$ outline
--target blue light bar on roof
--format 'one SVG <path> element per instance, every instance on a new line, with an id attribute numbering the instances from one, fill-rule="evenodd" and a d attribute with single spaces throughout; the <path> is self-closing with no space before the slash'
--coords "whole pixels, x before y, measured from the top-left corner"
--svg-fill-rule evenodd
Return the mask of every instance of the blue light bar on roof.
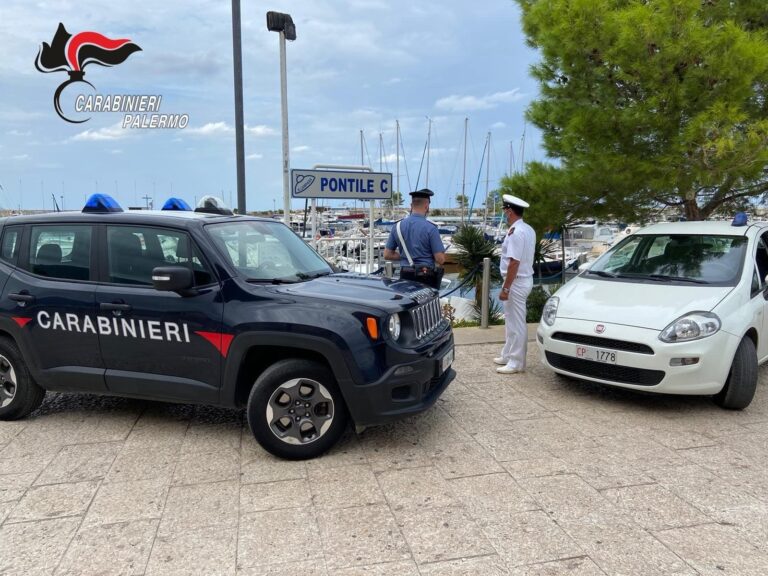
<path id="1" fill-rule="evenodd" d="M 748 215 L 744 212 L 737 212 L 732 222 L 732 226 L 743 226 L 747 225 Z"/>
<path id="2" fill-rule="evenodd" d="M 167 200 L 162 207 L 161 210 L 189 211 L 192 211 L 192 209 L 183 199 L 172 197 Z"/>
<path id="3" fill-rule="evenodd" d="M 114 198 L 106 194 L 97 193 L 90 196 L 82 210 L 85 213 L 106 213 L 123 212 L 123 210 Z"/>

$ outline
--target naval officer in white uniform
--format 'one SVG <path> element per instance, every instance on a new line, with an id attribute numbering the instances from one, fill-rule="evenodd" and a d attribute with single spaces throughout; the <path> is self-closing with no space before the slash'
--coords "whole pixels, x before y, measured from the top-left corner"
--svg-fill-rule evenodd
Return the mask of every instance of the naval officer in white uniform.
<path id="1" fill-rule="evenodd" d="M 493 360 L 498 365 L 497 372 L 505 374 L 512 374 L 525 371 L 526 366 L 527 344 L 526 302 L 533 285 L 533 264 L 536 238 L 534 229 L 523 221 L 524 210 L 529 207 L 528 203 L 514 196 L 506 194 L 502 196 L 504 217 L 510 226 L 503 242 L 500 263 L 500 271 L 504 282 L 499 297 L 503 304 L 505 320 L 505 343 L 500 356 Z"/>

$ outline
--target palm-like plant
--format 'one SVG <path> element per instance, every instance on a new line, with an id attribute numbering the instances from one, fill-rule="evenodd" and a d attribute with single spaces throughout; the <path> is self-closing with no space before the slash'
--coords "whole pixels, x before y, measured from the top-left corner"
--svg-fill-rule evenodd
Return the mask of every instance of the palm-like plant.
<path id="1" fill-rule="evenodd" d="M 539 278 L 542 278 L 541 268 L 544 261 L 548 259 L 552 260 L 557 258 L 560 254 L 560 243 L 555 240 L 547 238 L 543 238 L 535 243 L 534 260 L 534 271 Z"/>
<path id="2" fill-rule="evenodd" d="M 459 275 L 459 279 L 467 282 L 461 290 L 461 294 L 466 294 L 473 285 L 475 289 L 475 303 L 479 310 L 481 304 L 482 286 L 482 260 L 487 257 L 491 259 L 491 271 L 490 278 L 492 284 L 502 279 L 499 270 L 499 255 L 495 253 L 496 246 L 493 241 L 486 239 L 482 231 L 478 228 L 468 225 L 462 225 L 453 236 L 453 243 L 458 247 L 457 262 L 462 269 Z"/>

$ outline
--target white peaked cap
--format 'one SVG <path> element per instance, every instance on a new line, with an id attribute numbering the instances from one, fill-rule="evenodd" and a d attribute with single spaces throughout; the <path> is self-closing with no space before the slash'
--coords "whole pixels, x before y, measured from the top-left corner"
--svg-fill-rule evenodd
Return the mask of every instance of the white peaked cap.
<path id="1" fill-rule="evenodd" d="M 525 201 L 515 196 L 507 194 L 503 194 L 502 199 L 503 203 L 520 207 L 527 208 L 531 205 Z"/>

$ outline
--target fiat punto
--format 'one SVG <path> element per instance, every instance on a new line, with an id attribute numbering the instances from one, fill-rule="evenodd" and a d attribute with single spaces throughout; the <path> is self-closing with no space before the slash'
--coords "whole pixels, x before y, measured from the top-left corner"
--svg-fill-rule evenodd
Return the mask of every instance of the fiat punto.
<path id="1" fill-rule="evenodd" d="M 768 315 L 768 223 L 748 224 L 743 217 L 730 222 L 686 222 L 654 224 L 622 240 L 594 262 L 592 266 L 557 291 L 545 305 L 536 336 L 543 363 L 559 374 L 619 387 L 670 394 L 713 395 L 716 403 L 725 408 L 742 409 L 749 405 L 755 394 L 758 365 L 768 359 Z"/>

